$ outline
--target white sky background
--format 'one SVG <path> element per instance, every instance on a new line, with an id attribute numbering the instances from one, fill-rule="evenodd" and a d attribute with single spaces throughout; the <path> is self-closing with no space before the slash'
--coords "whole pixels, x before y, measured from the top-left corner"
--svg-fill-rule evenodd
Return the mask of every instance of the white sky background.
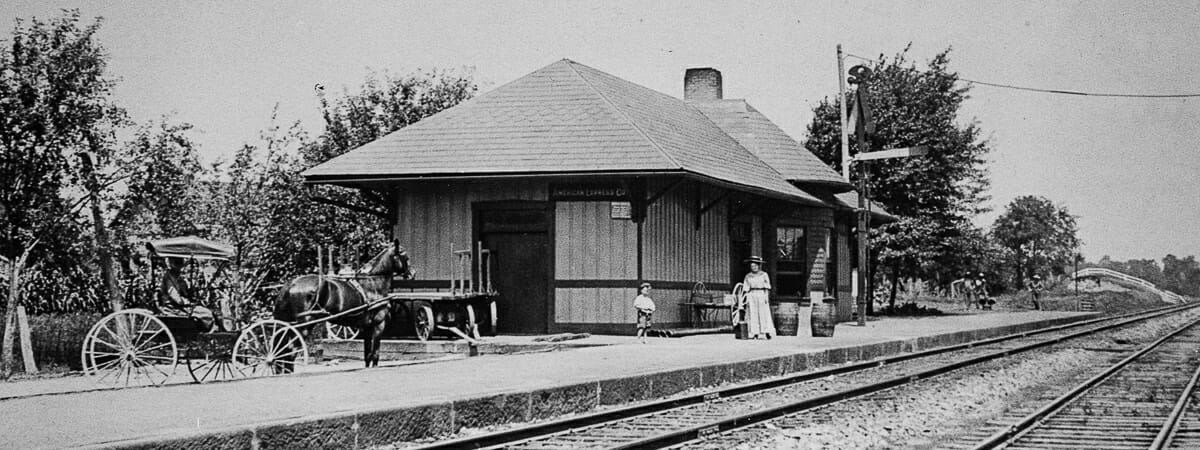
<path id="1" fill-rule="evenodd" d="M 404 74 L 417 69 L 473 67 L 484 92 L 565 57 L 674 96 L 682 96 L 682 74 L 687 67 L 715 67 L 723 72 L 725 98 L 744 98 L 801 142 L 815 102 L 837 92 L 835 45 L 862 56 L 894 55 L 912 41 L 910 56 L 920 66 L 939 51 L 952 46 L 951 68 L 967 79 L 1051 89 L 1122 93 L 1200 93 L 1200 2 L 969 2 L 965 1 L 643 2 L 394 2 L 378 3 L 42 2 L 9 0 L 0 5 L 0 36 L 9 36 L 14 17 L 54 18 L 60 8 L 78 7 L 85 18 L 104 16 L 101 39 L 111 55 L 110 72 L 121 80 L 114 97 L 142 124 L 166 114 L 195 125 L 205 160 L 229 155 L 243 143 L 256 141 L 277 103 L 282 124 L 298 119 L 311 134 L 322 129 L 313 87 L 320 82 L 333 95 L 360 84 L 370 68 Z M 994 212 L 976 221 L 986 227 L 1016 195 L 1042 195 L 1069 209 L 1078 218 L 1085 256 L 1093 261 L 1107 254 L 1118 260 L 1200 254 L 1200 238 L 1193 231 L 1200 222 L 1200 154 L 1200 99 L 1131 99 L 1065 96 L 974 86 L 961 119 L 977 119 L 994 148 L 990 161 Z"/>

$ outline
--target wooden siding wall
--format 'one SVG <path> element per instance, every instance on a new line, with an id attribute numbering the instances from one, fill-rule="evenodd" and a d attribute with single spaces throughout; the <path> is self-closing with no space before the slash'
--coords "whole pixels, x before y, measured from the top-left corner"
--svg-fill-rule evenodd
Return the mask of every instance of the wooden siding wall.
<path id="1" fill-rule="evenodd" d="M 635 323 L 636 316 L 632 303 L 637 291 L 636 287 L 616 288 L 555 288 L 555 323 Z M 655 299 L 657 305 L 662 302 L 658 299 L 658 292 L 654 292 L 651 297 Z"/>
<path id="2" fill-rule="evenodd" d="M 729 284 L 730 245 L 727 202 L 722 201 L 703 215 L 699 229 L 695 226 L 696 213 L 700 207 L 696 203 L 695 191 L 698 185 L 690 183 L 675 189 L 650 206 L 643 226 L 644 254 L 643 276 L 649 280 L 688 282 L 700 281 L 712 284 Z M 716 189 L 706 188 L 701 190 L 700 203 L 708 204 L 721 193 Z M 652 186 L 651 193 L 663 188 Z"/>
<path id="3" fill-rule="evenodd" d="M 472 203 L 483 201 L 532 200 L 543 201 L 547 199 L 548 188 L 545 182 L 519 182 L 457 183 L 453 184 L 429 182 L 403 185 L 398 187 L 398 221 L 393 234 L 407 250 L 417 273 L 418 280 L 447 280 L 452 278 L 456 260 L 451 253 L 451 243 L 456 250 L 468 249 L 472 244 Z"/>
<path id="4" fill-rule="evenodd" d="M 629 219 L 612 219 L 610 215 L 610 202 L 555 202 L 555 232 L 558 243 L 555 249 L 555 269 L 556 279 L 582 280 L 611 280 L 618 279 L 637 280 L 637 226 Z"/>
<path id="5" fill-rule="evenodd" d="M 643 276 L 646 280 L 692 283 L 699 281 L 713 287 L 730 285 L 730 245 L 727 201 L 722 201 L 703 214 L 698 230 L 696 224 L 696 212 L 722 193 L 716 189 L 689 183 L 674 189 L 649 207 L 643 229 Z M 684 323 L 691 312 L 679 304 L 690 300 L 690 289 L 655 289 L 655 299 L 658 309 L 655 322 Z M 650 192 L 657 192 L 665 186 L 652 186 Z"/>
<path id="6" fill-rule="evenodd" d="M 637 265 L 637 226 L 629 219 L 611 219 L 611 202 L 555 202 L 555 280 L 601 280 L 609 282 L 627 280 L 624 287 L 559 287 L 555 289 L 555 323 L 634 323 L 636 317 L 632 305 L 632 299 L 636 295 Z"/>
<path id="7" fill-rule="evenodd" d="M 847 218 L 839 221 L 835 227 L 837 235 L 838 269 L 838 283 L 837 290 L 838 294 L 837 319 L 842 322 L 851 320 L 853 311 L 856 304 L 852 294 L 852 250 L 849 240 L 850 236 L 850 227 Z"/>
<path id="8" fill-rule="evenodd" d="M 555 291 L 555 321 L 561 323 L 634 323 L 636 316 L 631 301 L 637 293 L 637 225 L 630 220 L 610 219 L 609 202 L 556 202 L 556 280 L 570 280 L 575 283 L 591 280 L 602 281 L 598 287 L 558 287 Z M 714 286 L 728 286 L 729 243 L 726 202 L 719 203 L 702 216 L 700 228 L 696 229 L 697 192 L 701 205 L 711 202 L 722 193 L 716 188 L 702 188 L 692 182 L 676 187 L 649 207 L 643 227 L 643 279 L 689 285 L 699 280 Z M 685 321 L 689 312 L 679 304 L 690 300 L 690 289 L 680 289 L 676 286 L 657 286 L 651 294 L 657 306 L 654 322 L 661 324 L 677 324 Z M 666 184 L 651 183 L 650 190 L 652 194 L 666 188 Z"/>

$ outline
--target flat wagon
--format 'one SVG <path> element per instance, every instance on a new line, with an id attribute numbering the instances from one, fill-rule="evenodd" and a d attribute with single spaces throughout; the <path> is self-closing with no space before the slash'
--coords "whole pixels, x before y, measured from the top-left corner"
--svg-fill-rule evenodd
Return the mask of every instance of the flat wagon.
<path id="1" fill-rule="evenodd" d="M 440 334 L 448 337 L 475 340 L 483 336 L 495 336 L 497 323 L 496 302 L 499 294 L 492 285 L 492 270 L 494 262 L 490 251 L 484 248 L 479 242 L 472 249 L 460 250 L 451 250 L 457 263 L 452 278 L 444 288 L 422 288 L 406 287 L 402 283 L 392 289 L 387 296 L 364 307 L 372 309 L 387 305 L 401 312 L 407 317 L 411 331 L 419 341 L 426 341 Z M 319 319 L 327 323 L 328 337 L 336 339 L 353 339 L 359 330 L 328 323 L 333 317 Z M 355 275 L 327 275 L 336 278 L 353 280 Z M 357 309 L 344 314 L 357 313 Z"/>

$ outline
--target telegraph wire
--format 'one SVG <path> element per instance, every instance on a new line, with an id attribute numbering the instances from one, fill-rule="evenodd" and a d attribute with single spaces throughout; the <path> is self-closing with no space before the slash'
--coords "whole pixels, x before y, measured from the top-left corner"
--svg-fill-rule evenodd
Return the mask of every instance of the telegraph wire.
<path id="1" fill-rule="evenodd" d="M 993 87 L 1035 92 L 1068 95 L 1100 97 L 1141 98 L 1189 98 L 1200 97 L 1200 94 L 1136 94 L 1114 93 L 1103 93 L 1063 90 L 1034 88 L 1007 84 L 987 82 L 958 77 L 959 81 Z M 843 53 L 847 56 L 870 62 L 878 62 L 875 60 L 848 53 Z"/>

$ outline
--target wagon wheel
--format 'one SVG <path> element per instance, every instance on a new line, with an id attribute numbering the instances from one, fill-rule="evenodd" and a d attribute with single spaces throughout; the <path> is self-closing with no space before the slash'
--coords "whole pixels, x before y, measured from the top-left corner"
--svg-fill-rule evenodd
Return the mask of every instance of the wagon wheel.
<path id="1" fill-rule="evenodd" d="M 243 365 L 243 370 L 250 376 L 265 376 L 295 372 L 297 368 L 307 365 L 308 361 L 307 347 L 301 334 L 296 328 L 284 322 L 276 320 L 262 320 L 251 325 L 240 334 L 233 348 L 233 363 Z"/>
<path id="2" fill-rule="evenodd" d="M 174 337 L 168 328 L 147 309 L 128 309 L 109 314 L 96 323 L 85 337 L 81 355 L 84 372 L 98 383 L 113 386 L 137 386 L 162 384 L 173 375 L 177 362 L 177 347 Z"/>
<path id="3" fill-rule="evenodd" d="M 360 333 L 358 328 L 334 324 L 330 322 L 326 322 L 326 335 L 328 339 L 341 340 L 350 340 L 355 338 Z"/>
<path id="4" fill-rule="evenodd" d="M 466 322 L 465 333 L 473 339 L 480 339 L 479 327 L 477 323 L 477 318 L 473 306 L 467 303 L 466 308 L 467 317 Z"/>
<path id="5" fill-rule="evenodd" d="M 743 304 L 746 293 L 744 283 L 737 283 L 733 289 L 732 293 L 734 297 L 734 302 L 731 306 L 731 318 L 732 326 L 736 328 L 739 323 L 743 322 L 741 316 L 745 305 Z"/>
<path id="6" fill-rule="evenodd" d="M 426 305 L 420 305 L 415 308 L 413 321 L 414 325 L 414 329 L 417 337 L 420 341 L 427 341 L 432 335 L 436 325 L 435 321 L 435 317 L 430 306 Z"/>

